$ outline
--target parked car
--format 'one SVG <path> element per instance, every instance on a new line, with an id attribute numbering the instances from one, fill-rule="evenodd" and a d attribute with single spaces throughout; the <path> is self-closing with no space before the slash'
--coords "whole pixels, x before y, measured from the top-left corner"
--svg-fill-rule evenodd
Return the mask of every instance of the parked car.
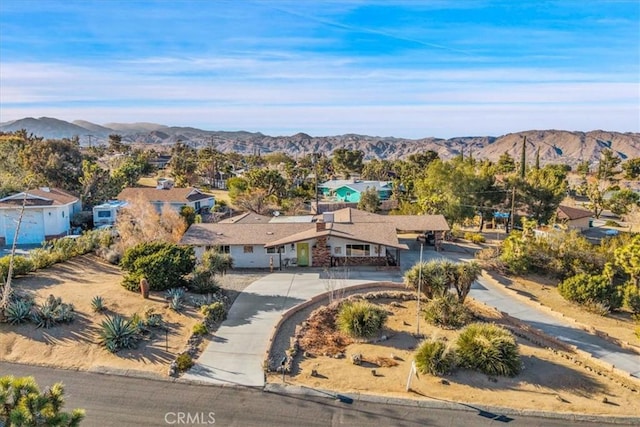
<path id="1" fill-rule="evenodd" d="M 435 233 L 432 231 L 428 231 L 419 235 L 418 235 L 416 239 L 417 241 L 427 245 L 434 246 L 435 244 Z"/>

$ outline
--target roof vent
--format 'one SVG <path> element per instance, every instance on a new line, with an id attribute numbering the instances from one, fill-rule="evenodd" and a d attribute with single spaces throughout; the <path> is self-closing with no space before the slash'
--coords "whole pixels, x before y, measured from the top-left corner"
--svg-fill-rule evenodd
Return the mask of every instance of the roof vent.
<path id="1" fill-rule="evenodd" d="M 48 192 L 46 193 L 50 192 L 50 188 L 48 187 L 40 187 L 40 190 L 44 192 Z"/>
<path id="2" fill-rule="evenodd" d="M 223 235 L 223 232 L 217 232 L 216 234 L 220 236 Z"/>
<path id="3" fill-rule="evenodd" d="M 273 235 L 274 233 L 270 231 L 265 234 L 269 235 Z"/>

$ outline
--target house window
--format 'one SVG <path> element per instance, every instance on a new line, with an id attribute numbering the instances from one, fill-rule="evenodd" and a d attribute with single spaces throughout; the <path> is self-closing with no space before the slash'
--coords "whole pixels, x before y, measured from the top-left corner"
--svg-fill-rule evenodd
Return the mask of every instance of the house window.
<path id="1" fill-rule="evenodd" d="M 206 246 L 206 250 L 213 250 L 217 252 L 218 253 L 222 253 L 229 254 L 230 252 L 230 246 L 228 245 L 217 245 L 215 246 Z"/>
<path id="2" fill-rule="evenodd" d="M 196 201 L 195 204 L 195 210 L 199 210 L 201 207 L 201 203 L 200 201 Z"/>
<path id="3" fill-rule="evenodd" d="M 243 252 L 246 253 L 253 253 L 253 246 L 249 245 L 245 245 L 243 248 Z"/>
<path id="4" fill-rule="evenodd" d="M 281 245 L 283 246 L 266 248 L 266 253 L 269 254 L 279 253 L 283 253 L 285 252 L 285 248 L 284 245 Z"/>
<path id="5" fill-rule="evenodd" d="M 111 216 L 111 211 L 98 211 L 98 217 L 101 218 L 110 218 Z"/>
<path id="6" fill-rule="evenodd" d="M 334 247 L 334 254 L 339 255 L 343 254 L 342 253 L 342 248 L 341 246 L 338 246 Z"/>
<path id="7" fill-rule="evenodd" d="M 360 257 L 365 256 L 369 256 L 370 252 L 370 245 L 356 244 L 347 244 L 346 247 L 346 255 L 349 256 Z"/>

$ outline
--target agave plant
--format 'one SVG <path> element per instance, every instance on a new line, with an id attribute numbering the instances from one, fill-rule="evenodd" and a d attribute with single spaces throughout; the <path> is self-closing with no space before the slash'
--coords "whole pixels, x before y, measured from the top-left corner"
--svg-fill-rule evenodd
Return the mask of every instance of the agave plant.
<path id="1" fill-rule="evenodd" d="M 135 347 L 139 338 L 137 328 L 132 319 L 126 319 L 118 315 L 108 316 L 101 324 L 101 328 L 99 333 L 100 343 L 104 346 L 111 352 L 116 352 L 121 349 L 127 349 Z"/>
<path id="2" fill-rule="evenodd" d="M 36 327 L 40 328 L 42 327 L 47 329 L 54 326 L 58 323 L 58 317 L 56 313 L 56 309 L 50 305 L 45 303 L 39 306 L 32 314 L 32 320 L 36 325 Z"/>
<path id="3" fill-rule="evenodd" d="M 177 295 L 170 299 L 169 305 L 170 309 L 175 310 L 173 311 L 180 312 L 182 309 L 183 304 L 183 300 L 179 295 L 178 297 Z"/>
<path id="4" fill-rule="evenodd" d="M 91 304 L 92 308 L 94 312 L 102 312 L 106 309 L 103 298 L 100 296 L 96 296 L 92 299 Z"/>
<path id="5" fill-rule="evenodd" d="M 169 300 L 171 300 L 175 298 L 180 298 L 178 299 L 183 300 L 185 296 L 185 292 L 184 288 L 172 288 L 168 290 L 167 290 L 165 294 L 165 298 Z"/>
<path id="6" fill-rule="evenodd" d="M 16 300 L 9 303 L 5 311 L 5 315 L 9 323 L 13 325 L 23 323 L 29 321 L 31 309 L 33 304 L 29 301 L 21 300 Z"/>

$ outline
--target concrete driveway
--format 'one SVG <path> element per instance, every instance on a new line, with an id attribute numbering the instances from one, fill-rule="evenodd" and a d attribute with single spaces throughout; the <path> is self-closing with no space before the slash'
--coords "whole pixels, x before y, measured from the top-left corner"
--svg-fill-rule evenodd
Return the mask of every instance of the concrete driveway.
<path id="1" fill-rule="evenodd" d="M 400 270 L 388 271 L 371 268 L 354 268 L 349 270 L 331 269 L 328 274 L 322 270 L 301 269 L 270 274 L 252 283 L 236 299 L 228 315 L 195 365 L 184 377 L 188 379 L 220 384 L 229 383 L 248 386 L 264 386 L 265 380 L 262 364 L 273 329 L 285 311 L 319 294 L 326 292 L 331 281 L 338 281 L 341 288 L 367 283 L 386 281 L 401 282 L 403 273 L 420 260 L 420 245 L 413 239 L 400 239 L 409 245 L 410 250 L 402 253 Z M 473 285 L 470 296 L 528 323 L 546 333 L 581 349 L 631 375 L 640 378 L 640 355 L 616 346 L 601 338 L 584 331 L 529 304 L 514 299 L 502 285 L 491 283 L 481 278 Z M 445 244 L 445 252 L 436 252 L 432 246 L 423 246 L 422 260 L 449 259 L 455 261 L 467 261 L 473 258 L 470 251 L 459 245 Z"/>
<path id="2" fill-rule="evenodd" d="M 261 387 L 265 385 L 263 363 L 273 329 L 285 311 L 319 294 L 326 292 L 330 280 L 339 280 L 341 288 L 372 282 L 366 279 L 321 278 L 321 272 L 303 272 L 297 269 L 294 271 L 269 274 L 251 284 L 237 297 L 228 314 L 227 318 L 218 329 L 212 341 L 206 348 L 193 367 L 183 378 L 187 379 L 220 384 L 228 383 L 240 385 Z M 371 272 L 363 271 L 355 275 L 366 276 Z"/>

